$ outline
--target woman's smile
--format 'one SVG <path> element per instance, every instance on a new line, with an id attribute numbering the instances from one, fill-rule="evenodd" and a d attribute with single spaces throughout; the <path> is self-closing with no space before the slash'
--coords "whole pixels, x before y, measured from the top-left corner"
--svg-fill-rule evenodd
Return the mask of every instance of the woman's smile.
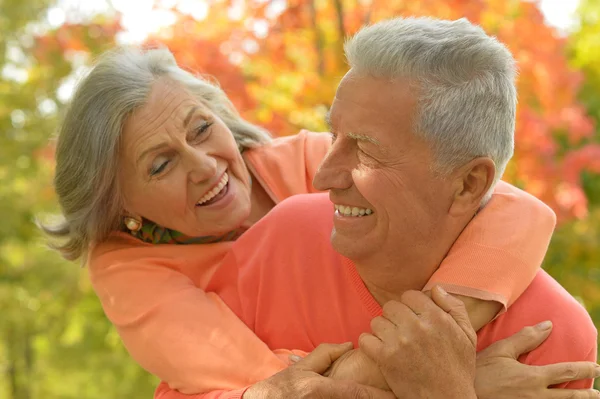
<path id="1" fill-rule="evenodd" d="M 206 193 L 202 197 L 196 204 L 198 206 L 206 206 L 211 204 L 217 202 L 226 195 L 228 188 L 229 175 L 225 171 L 222 176 L 216 184 Z"/>

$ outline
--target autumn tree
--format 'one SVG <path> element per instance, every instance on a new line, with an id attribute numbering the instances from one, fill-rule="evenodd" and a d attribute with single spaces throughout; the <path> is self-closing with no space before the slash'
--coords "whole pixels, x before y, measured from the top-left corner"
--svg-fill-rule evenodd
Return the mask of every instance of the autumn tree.
<path id="1" fill-rule="evenodd" d="M 87 276 L 77 264 L 68 263 L 45 247 L 34 221 L 35 217 L 46 212 L 56 212 L 56 200 L 50 183 L 53 171 L 52 137 L 57 125 L 60 111 L 68 98 L 65 94 L 76 72 L 85 67 L 93 56 L 114 45 L 114 36 L 121 29 L 114 19 L 101 18 L 81 24 L 65 24 L 55 28 L 44 22 L 50 2 L 45 0 L 30 1 L 6 0 L 0 2 L 0 170 L 0 312 L 0 397 L 10 399 L 151 397 L 155 380 L 130 360 L 114 330 L 108 323 L 90 286 Z"/>
<path id="2" fill-rule="evenodd" d="M 600 156 L 596 123 L 600 121 L 600 106 L 596 94 L 600 88 L 600 64 L 596 47 L 600 9 L 598 0 L 581 0 L 582 28 L 567 40 L 545 24 L 535 2 L 520 0 L 454 0 L 416 1 L 394 0 L 336 0 L 238 1 L 208 0 L 203 13 L 191 13 L 175 1 L 171 8 L 157 2 L 156 8 L 172 14 L 176 22 L 152 35 L 146 44 L 168 46 L 184 68 L 216 78 L 245 117 L 268 128 L 275 135 L 295 134 L 299 129 L 325 130 L 324 118 L 340 80 L 348 68 L 343 55 L 343 40 L 365 24 L 396 16 L 429 16 L 451 19 L 466 17 L 509 46 L 519 65 L 519 102 L 515 153 L 504 178 L 546 201 L 558 214 L 562 224 L 556 234 L 546 260 L 546 268 L 590 309 L 595 320 L 600 320 L 600 297 L 598 265 L 600 240 L 600 184 L 598 178 Z M 50 0 L 3 0 L 0 4 L 0 192 L 0 210 L 4 223 L 0 224 L 0 371 L 0 396 L 13 399 L 36 398 L 85 398 L 150 397 L 156 382 L 130 360 L 90 288 L 85 270 L 64 261 L 46 249 L 33 221 L 35 216 L 56 211 L 56 202 L 51 185 L 53 149 L 52 138 L 71 87 L 99 53 L 116 44 L 115 38 L 122 29 L 118 14 L 112 13 L 53 27 L 44 22 Z"/>

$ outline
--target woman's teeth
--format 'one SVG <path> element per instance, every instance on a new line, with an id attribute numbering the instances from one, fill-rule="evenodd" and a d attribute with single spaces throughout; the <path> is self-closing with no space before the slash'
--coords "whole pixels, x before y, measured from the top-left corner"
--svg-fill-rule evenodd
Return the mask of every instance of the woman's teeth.
<path id="1" fill-rule="evenodd" d="M 341 215 L 348 216 L 353 216 L 358 217 L 367 215 L 367 216 L 372 214 L 373 212 L 371 209 L 367 208 L 350 207 L 350 206 L 339 205 L 335 204 L 334 206 L 336 211 Z"/>
<path id="2" fill-rule="evenodd" d="M 227 172 L 226 174 L 225 172 L 222 178 L 216 186 L 210 191 L 203 196 L 197 203 L 197 205 L 201 205 L 209 201 L 219 194 L 227 184 L 229 179 Z"/>

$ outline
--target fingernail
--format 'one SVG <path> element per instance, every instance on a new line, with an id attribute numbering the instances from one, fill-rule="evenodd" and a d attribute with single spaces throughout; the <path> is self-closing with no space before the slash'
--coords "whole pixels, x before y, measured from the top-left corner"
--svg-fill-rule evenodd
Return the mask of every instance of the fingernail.
<path id="1" fill-rule="evenodd" d="M 289 358 L 292 363 L 295 363 L 301 360 L 302 358 L 300 356 L 294 355 L 290 355 Z"/>
<path id="2" fill-rule="evenodd" d="M 552 322 L 550 321 L 545 321 L 536 325 L 536 328 L 542 331 L 546 331 L 552 328 Z"/>
<path id="3" fill-rule="evenodd" d="M 595 367 L 595 378 L 596 378 L 600 377 L 600 365 L 596 364 Z"/>
<path id="4" fill-rule="evenodd" d="M 449 294 L 440 286 L 438 286 L 438 289 L 440 293 L 441 294 L 445 296 Z"/>

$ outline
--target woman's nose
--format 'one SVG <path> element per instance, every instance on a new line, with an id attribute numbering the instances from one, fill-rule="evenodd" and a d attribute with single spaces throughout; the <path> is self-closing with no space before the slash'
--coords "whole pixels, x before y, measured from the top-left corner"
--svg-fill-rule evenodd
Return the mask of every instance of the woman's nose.
<path id="1" fill-rule="evenodd" d="M 202 151 L 194 150 L 189 155 L 189 174 L 190 180 L 194 183 L 201 183 L 214 177 L 217 173 L 217 162 L 216 158 Z"/>

